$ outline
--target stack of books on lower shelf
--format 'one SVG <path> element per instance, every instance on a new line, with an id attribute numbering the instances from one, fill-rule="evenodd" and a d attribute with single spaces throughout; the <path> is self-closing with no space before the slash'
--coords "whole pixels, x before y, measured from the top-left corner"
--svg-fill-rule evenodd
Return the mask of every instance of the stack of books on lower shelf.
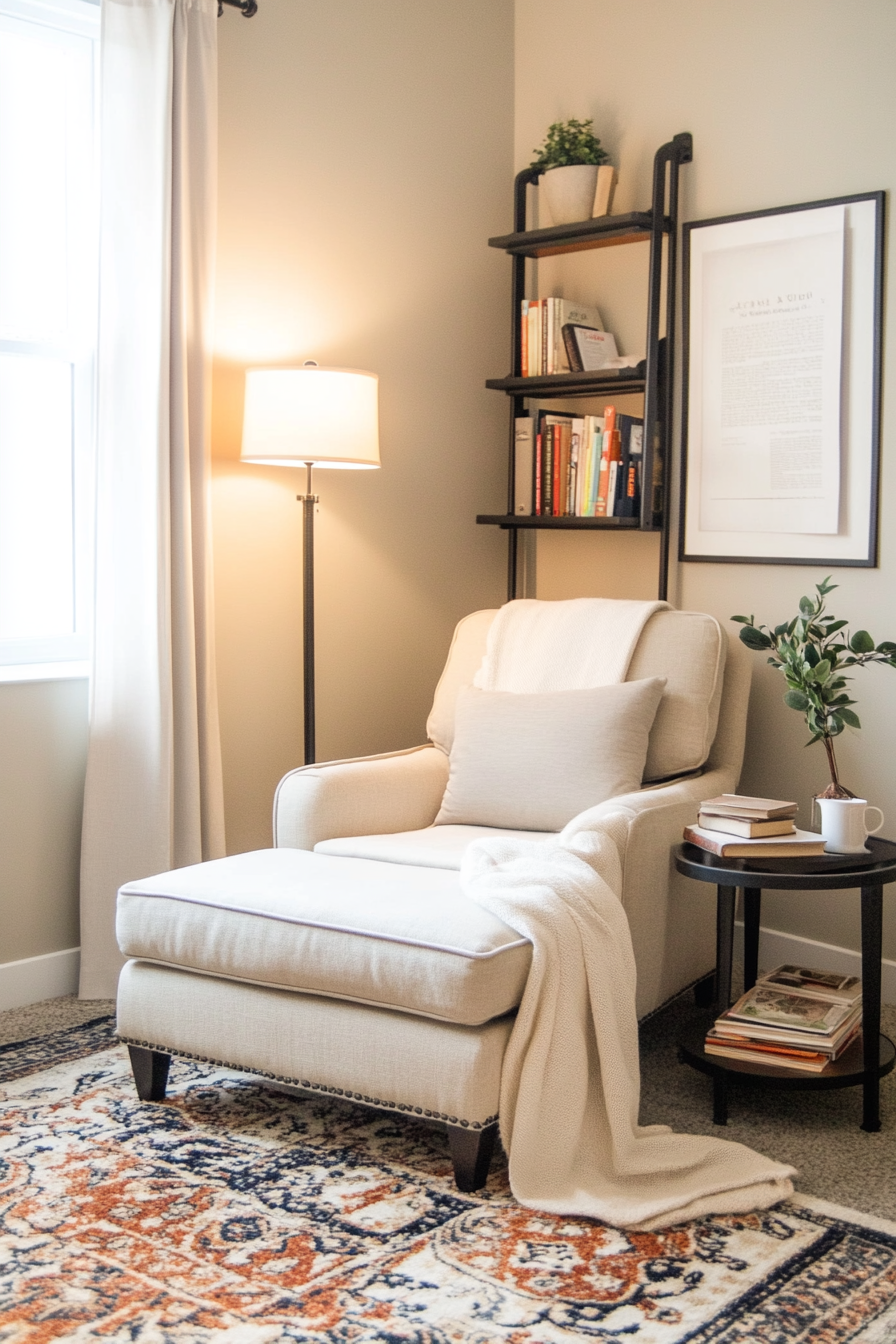
<path id="1" fill-rule="evenodd" d="M 824 854 L 825 838 L 817 833 L 797 830 L 794 820 L 798 807 L 795 802 L 736 794 L 724 794 L 700 804 L 697 826 L 685 827 L 684 839 L 689 843 L 723 858 L 797 858 Z"/>
<path id="2" fill-rule="evenodd" d="M 784 964 L 757 980 L 757 984 L 717 1019 L 704 1040 L 707 1054 L 754 1064 L 819 1073 L 839 1057 L 861 1033 L 862 1011 L 862 986 L 859 978 Z"/>
<path id="3" fill-rule="evenodd" d="M 601 415 L 579 416 L 567 411 L 541 408 L 535 418 L 526 414 L 515 419 L 515 514 L 566 517 L 639 518 L 643 455 L 643 420 L 623 413 L 608 404 Z"/>

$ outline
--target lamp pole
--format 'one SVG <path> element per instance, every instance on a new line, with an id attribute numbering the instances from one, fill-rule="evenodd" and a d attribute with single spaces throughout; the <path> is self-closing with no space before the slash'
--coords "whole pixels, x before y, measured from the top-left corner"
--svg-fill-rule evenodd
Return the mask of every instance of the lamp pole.
<path id="1" fill-rule="evenodd" d="M 314 637 L 314 511 L 318 498 L 312 494 L 312 475 L 313 463 L 306 461 L 306 492 L 296 497 L 303 505 L 303 695 L 304 717 L 304 761 L 306 765 L 314 763 L 316 758 L 315 727 L 315 660 Z"/>
<path id="2" fill-rule="evenodd" d="M 306 467 L 306 490 L 295 498 L 303 504 L 303 671 L 304 761 L 307 766 L 316 762 L 315 687 L 314 545 L 314 512 L 319 498 L 312 493 L 312 467 L 375 468 L 380 466 L 376 375 L 362 370 L 320 367 L 310 359 L 297 369 L 247 369 L 241 461 L 272 466 Z"/>

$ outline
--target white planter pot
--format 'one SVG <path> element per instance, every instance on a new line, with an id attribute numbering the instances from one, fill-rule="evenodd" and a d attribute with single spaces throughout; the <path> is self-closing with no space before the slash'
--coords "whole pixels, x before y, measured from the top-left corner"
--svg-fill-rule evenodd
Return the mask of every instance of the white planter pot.
<path id="1" fill-rule="evenodd" d="M 598 165 L 571 165 L 547 170 L 540 179 L 552 224 L 557 225 L 573 223 L 592 218 L 598 171 Z"/>

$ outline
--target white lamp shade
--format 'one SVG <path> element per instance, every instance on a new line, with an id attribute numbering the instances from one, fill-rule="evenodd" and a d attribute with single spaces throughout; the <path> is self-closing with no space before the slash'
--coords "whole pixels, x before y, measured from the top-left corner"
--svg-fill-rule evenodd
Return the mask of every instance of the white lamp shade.
<path id="1" fill-rule="evenodd" d="M 378 376 L 365 371 L 311 366 L 297 369 L 259 369 L 247 371 L 241 457 L 242 461 L 266 464 L 300 466 L 308 462 L 322 467 L 371 468 L 380 466 L 378 431 Z"/>

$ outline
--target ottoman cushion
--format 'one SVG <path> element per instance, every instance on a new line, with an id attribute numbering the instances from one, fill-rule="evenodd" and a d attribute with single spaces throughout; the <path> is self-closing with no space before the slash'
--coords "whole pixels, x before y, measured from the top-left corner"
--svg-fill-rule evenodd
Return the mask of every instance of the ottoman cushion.
<path id="1" fill-rule="evenodd" d="M 129 883 L 118 894 L 117 934 L 121 951 L 129 957 L 262 985 L 356 1001 L 465 1025 L 477 1025 L 513 1010 L 520 1002 L 531 959 L 530 942 L 463 895 L 457 873 L 446 869 L 389 864 L 367 859 L 343 858 L 283 848 L 236 855 Z"/>

